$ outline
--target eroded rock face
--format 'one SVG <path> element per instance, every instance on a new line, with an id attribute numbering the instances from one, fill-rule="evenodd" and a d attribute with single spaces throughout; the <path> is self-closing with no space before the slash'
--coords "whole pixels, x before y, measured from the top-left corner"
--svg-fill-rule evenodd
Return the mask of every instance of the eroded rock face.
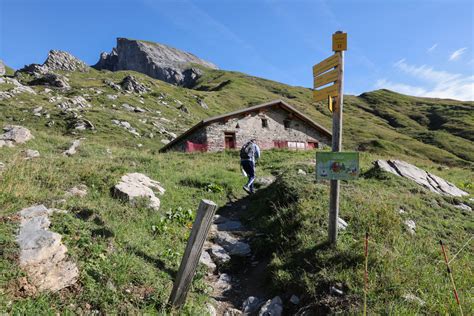
<path id="1" fill-rule="evenodd" d="M 66 246 L 61 243 L 61 235 L 48 230 L 50 224 L 49 215 L 54 211 L 46 208 L 44 205 L 39 205 L 21 210 L 19 213 L 21 220 L 19 232 L 17 239 L 20 249 L 20 267 L 27 273 L 29 281 L 40 291 L 50 291 L 54 292 L 71 285 L 75 283 L 78 277 L 79 273 L 78 269 L 75 263 L 67 259 L 66 254 L 67 250 Z"/>
<path id="2" fill-rule="evenodd" d="M 118 184 L 114 186 L 113 191 L 114 196 L 127 201 L 134 203 L 139 198 L 143 198 L 149 201 L 149 207 L 153 209 L 158 210 L 160 206 L 160 202 L 159 198 L 155 196 L 154 190 L 158 192 L 160 195 L 164 194 L 165 190 L 160 183 L 156 181 L 151 179 L 143 174 L 139 173 L 130 173 L 124 175 L 121 180 Z"/>
<path id="3" fill-rule="evenodd" d="M 44 74 L 55 71 L 76 71 L 85 72 L 90 69 L 84 62 L 75 57 L 69 53 L 64 51 L 55 50 L 51 50 L 48 54 L 46 61 L 42 65 L 36 64 L 30 64 L 17 71 L 22 72 L 38 75 Z"/>
<path id="4" fill-rule="evenodd" d="M 21 126 L 13 125 L 9 125 L 4 127 L 5 134 L 0 135 L 0 148 L 4 146 L 8 147 L 12 147 L 17 144 L 21 144 L 26 142 L 34 138 L 30 131 L 28 129 Z"/>
<path id="5" fill-rule="evenodd" d="M 123 38 L 117 38 L 117 47 L 113 49 L 111 53 L 102 53 L 98 62 L 94 67 L 99 70 L 103 69 L 112 71 L 125 70 L 132 70 L 146 74 L 153 78 L 165 81 L 172 84 L 186 86 L 190 86 L 194 84 L 201 74 L 201 71 L 190 64 L 197 64 L 214 69 L 218 69 L 215 65 L 199 58 L 192 54 L 161 44 Z"/>
<path id="6" fill-rule="evenodd" d="M 415 166 L 403 161 L 397 160 L 378 160 L 374 162 L 375 166 L 382 170 L 411 180 L 427 188 L 431 191 L 440 194 L 459 197 L 468 195 L 468 193 L 459 189 L 453 184 L 437 176 Z"/>

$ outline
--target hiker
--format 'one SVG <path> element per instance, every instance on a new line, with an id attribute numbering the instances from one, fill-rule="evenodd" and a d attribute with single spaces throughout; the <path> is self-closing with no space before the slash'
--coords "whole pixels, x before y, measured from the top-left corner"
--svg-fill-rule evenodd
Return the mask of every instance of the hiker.
<path id="1" fill-rule="evenodd" d="M 240 151 L 241 165 L 246 174 L 247 174 L 248 180 L 247 184 L 242 187 L 247 193 L 252 194 L 254 193 L 255 168 L 255 163 L 260 157 L 260 149 L 256 143 L 256 139 L 251 139 L 250 141 L 243 145 Z"/>

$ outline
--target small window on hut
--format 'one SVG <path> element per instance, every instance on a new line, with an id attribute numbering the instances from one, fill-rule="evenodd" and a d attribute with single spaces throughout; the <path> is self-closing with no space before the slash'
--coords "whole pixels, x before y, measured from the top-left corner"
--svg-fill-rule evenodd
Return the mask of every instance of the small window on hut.
<path id="1" fill-rule="evenodd" d="M 290 122 L 292 122 L 288 119 L 285 119 L 283 122 L 285 130 L 286 129 L 290 128 Z"/>
<path id="2" fill-rule="evenodd" d="M 266 119 L 261 119 L 262 123 L 262 128 L 268 128 L 268 120 Z"/>

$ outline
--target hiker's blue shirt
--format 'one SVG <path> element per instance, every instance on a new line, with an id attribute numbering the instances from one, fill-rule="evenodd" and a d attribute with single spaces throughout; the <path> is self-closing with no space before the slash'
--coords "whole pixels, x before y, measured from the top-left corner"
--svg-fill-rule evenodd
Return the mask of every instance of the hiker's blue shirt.
<path id="1" fill-rule="evenodd" d="M 256 144 L 252 144 L 253 147 L 254 145 L 254 156 L 249 158 L 250 159 L 241 159 L 241 161 L 250 161 L 254 162 L 260 158 L 260 149 L 258 145 Z"/>

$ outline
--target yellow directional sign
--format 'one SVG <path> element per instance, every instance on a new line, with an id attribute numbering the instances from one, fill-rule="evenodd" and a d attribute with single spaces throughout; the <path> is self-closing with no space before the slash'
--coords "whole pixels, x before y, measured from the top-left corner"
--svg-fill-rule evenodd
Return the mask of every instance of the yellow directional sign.
<path id="1" fill-rule="evenodd" d="M 338 95 L 339 85 L 337 82 L 336 84 L 329 86 L 320 90 L 314 90 L 313 93 L 313 100 L 316 101 L 320 101 L 324 100 L 328 98 L 328 96 L 333 96 L 333 97 Z"/>
<path id="2" fill-rule="evenodd" d="M 313 66 L 313 73 L 314 77 L 327 71 L 328 70 L 337 66 L 340 64 L 340 58 L 339 54 L 335 54 L 317 64 Z"/>
<path id="3" fill-rule="evenodd" d="M 334 33 L 332 39 L 332 50 L 335 51 L 343 51 L 347 50 L 347 33 L 341 33 L 343 32 L 339 33 Z"/>
<path id="4" fill-rule="evenodd" d="M 337 81 L 339 73 L 337 70 L 337 69 L 327 72 L 322 74 L 314 78 L 314 88 L 317 88 L 333 82 Z"/>

